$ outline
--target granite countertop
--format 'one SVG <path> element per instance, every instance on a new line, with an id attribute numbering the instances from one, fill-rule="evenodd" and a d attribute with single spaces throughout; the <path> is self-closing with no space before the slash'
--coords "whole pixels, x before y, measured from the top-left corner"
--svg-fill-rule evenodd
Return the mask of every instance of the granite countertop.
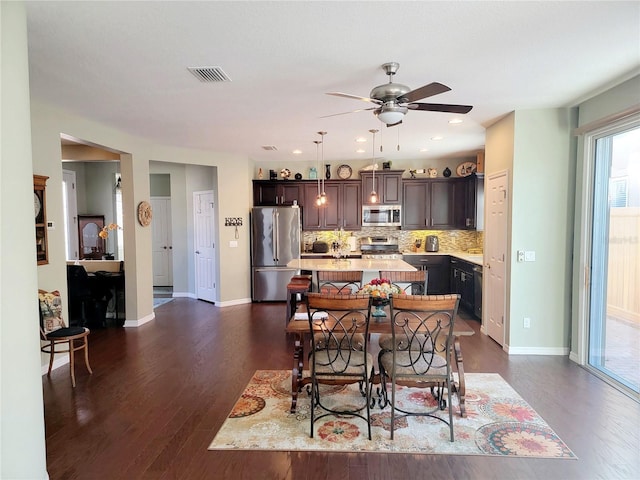
<path id="1" fill-rule="evenodd" d="M 300 255 L 306 257 L 310 257 L 314 258 L 317 257 L 328 256 L 333 257 L 333 256 L 330 250 L 329 252 L 323 253 L 303 252 L 302 251 Z M 352 251 L 347 254 L 347 258 L 357 256 L 357 257 L 361 256 L 361 252 L 359 251 Z"/>
<path id="2" fill-rule="evenodd" d="M 326 271 L 355 270 L 366 272 L 375 272 L 376 274 L 380 271 L 414 271 L 417 269 L 402 260 L 384 259 L 343 259 L 337 262 L 334 259 L 310 258 L 308 259 L 295 259 L 288 262 L 287 267 L 302 270 L 310 270 L 315 271 L 319 270 Z"/>
<path id="3" fill-rule="evenodd" d="M 478 265 L 483 266 L 483 254 L 472 254 L 465 252 L 458 251 L 450 252 L 441 251 L 437 252 L 430 252 L 420 251 L 416 252 L 410 251 L 405 251 L 401 253 L 404 255 L 447 255 Z"/>

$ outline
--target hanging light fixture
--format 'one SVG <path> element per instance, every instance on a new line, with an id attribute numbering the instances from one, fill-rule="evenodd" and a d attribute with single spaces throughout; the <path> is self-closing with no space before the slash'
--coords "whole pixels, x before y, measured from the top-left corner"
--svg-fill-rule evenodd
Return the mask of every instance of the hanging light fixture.
<path id="1" fill-rule="evenodd" d="M 372 182 L 372 190 L 370 194 L 370 203 L 377 203 L 378 197 L 376 192 L 375 175 L 376 168 L 375 155 L 375 134 L 379 131 L 376 129 L 372 129 L 368 131 L 373 134 L 372 151 L 372 165 L 373 169 Z"/>
<path id="2" fill-rule="evenodd" d="M 316 145 L 316 169 L 318 173 L 317 176 L 317 190 L 316 205 L 320 207 L 322 203 L 321 200 L 320 178 L 319 159 L 319 146 L 322 142 L 318 140 L 313 141 Z"/>
<path id="3" fill-rule="evenodd" d="M 327 197 L 325 191 L 324 184 L 326 175 L 322 175 L 322 191 L 320 195 L 320 203 L 323 207 L 327 202 Z M 322 158 L 322 165 L 324 165 L 324 136 L 328 133 L 325 131 L 318 131 L 320 132 L 316 132 L 321 136 L 322 152 L 321 151 Z"/>

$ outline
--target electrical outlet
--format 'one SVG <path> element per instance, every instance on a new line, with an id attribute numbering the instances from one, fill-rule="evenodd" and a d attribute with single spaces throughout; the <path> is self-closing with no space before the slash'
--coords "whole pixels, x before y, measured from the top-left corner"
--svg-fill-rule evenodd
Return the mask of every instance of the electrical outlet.
<path id="1" fill-rule="evenodd" d="M 524 262 L 525 260 L 525 252 L 521 250 L 518 250 L 517 253 L 517 262 Z"/>
<path id="2" fill-rule="evenodd" d="M 528 329 L 531 327 L 531 319 L 528 317 L 524 317 L 523 322 L 523 328 Z"/>

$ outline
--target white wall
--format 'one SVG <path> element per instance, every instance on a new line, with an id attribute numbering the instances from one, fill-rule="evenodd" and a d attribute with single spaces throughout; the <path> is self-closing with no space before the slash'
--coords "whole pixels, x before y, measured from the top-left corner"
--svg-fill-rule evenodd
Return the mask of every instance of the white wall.
<path id="1" fill-rule="evenodd" d="M 571 111 L 567 109 L 515 111 L 487 129 L 485 168 L 487 174 L 503 170 L 509 171 L 509 220 L 507 272 L 505 336 L 509 353 L 564 354 L 568 353 L 571 303 L 571 255 L 574 178 L 575 164 L 570 133 L 572 118 Z M 517 262 L 516 250 L 535 251 L 536 262 Z M 523 329 L 523 317 L 531 318 L 531 329 Z"/>
<path id="2" fill-rule="evenodd" d="M 37 269 L 35 251 L 32 197 L 33 179 L 28 79 L 26 14 L 22 2 L 0 2 L 0 96 L 2 100 L 0 105 L 2 120 L 0 127 L 1 150 L 0 155 L 0 256 L 2 263 L 0 278 L 0 479 L 47 479 L 44 428 L 44 418 L 38 324 L 37 287 Z"/>

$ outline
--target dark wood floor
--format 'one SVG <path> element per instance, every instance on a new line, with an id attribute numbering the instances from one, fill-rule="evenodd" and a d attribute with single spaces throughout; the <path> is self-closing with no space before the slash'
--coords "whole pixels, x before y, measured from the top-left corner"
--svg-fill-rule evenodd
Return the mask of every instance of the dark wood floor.
<path id="1" fill-rule="evenodd" d="M 539 413 L 580 459 L 576 460 L 517 459 L 470 456 L 222 451 L 207 451 L 208 445 L 256 369 L 290 369 L 292 347 L 283 332 L 285 304 L 252 304 L 221 308 L 196 300 L 178 298 L 156 309 L 156 320 L 137 329 L 114 328 L 93 331 L 90 336 L 90 359 L 94 374 L 89 376 L 81 362 L 76 367 L 77 387 L 72 390 L 67 366 L 56 369 L 50 379 L 43 377 L 46 425 L 47 463 L 50 479 L 369 479 L 587 479 L 640 478 L 640 405 L 565 358 L 542 356 L 507 356 L 491 339 L 479 333 L 462 341 L 466 372 L 498 372 Z"/>

